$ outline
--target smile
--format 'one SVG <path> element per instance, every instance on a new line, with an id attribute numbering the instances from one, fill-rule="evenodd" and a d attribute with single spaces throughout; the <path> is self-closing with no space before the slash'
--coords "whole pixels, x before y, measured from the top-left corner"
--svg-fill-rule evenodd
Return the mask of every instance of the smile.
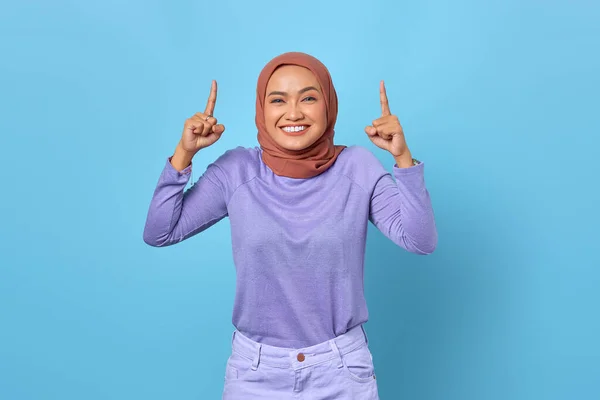
<path id="1" fill-rule="evenodd" d="M 280 128 L 285 132 L 289 134 L 300 134 L 304 132 L 309 127 L 306 125 L 300 125 L 296 126 L 285 126 Z"/>

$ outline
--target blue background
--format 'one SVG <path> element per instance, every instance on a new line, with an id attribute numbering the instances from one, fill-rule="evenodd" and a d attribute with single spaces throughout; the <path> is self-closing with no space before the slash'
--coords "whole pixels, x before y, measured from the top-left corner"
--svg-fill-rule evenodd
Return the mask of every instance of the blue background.
<path id="1" fill-rule="evenodd" d="M 437 252 L 425 257 L 405 253 L 371 228 L 366 258 L 366 290 L 372 319 L 367 324 L 382 399 L 481 400 L 600 399 L 600 292 L 598 156 L 599 136 L 600 6 L 589 1 L 467 1 L 213 1 L 106 1 L 4 2 L 0 10 L 0 148 L 2 152 L 0 250 L 0 399 L 220 399 L 230 342 L 234 279 L 228 220 L 173 248 L 153 249 L 141 241 L 147 208 L 161 169 L 179 139 L 185 118 L 204 109 L 212 78 L 219 81 L 219 97 L 215 114 L 228 129 L 222 139 L 195 160 L 196 179 L 209 162 L 232 146 L 255 146 L 254 101 L 256 78 L 264 63 L 281 52 L 296 50 L 313 53 L 330 68 L 341 100 L 336 142 L 369 147 L 391 171 L 393 159 L 370 143 L 362 129 L 379 116 L 378 81 L 385 79 L 392 111 L 401 118 L 412 154 L 426 162 L 426 178 L 435 209 L 440 238 Z"/>

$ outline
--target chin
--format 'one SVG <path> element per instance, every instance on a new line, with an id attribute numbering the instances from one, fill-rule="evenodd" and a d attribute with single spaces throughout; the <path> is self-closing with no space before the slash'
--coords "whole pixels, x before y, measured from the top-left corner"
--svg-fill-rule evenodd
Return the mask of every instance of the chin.
<path id="1" fill-rule="evenodd" d="M 277 141 L 280 146 L 288 150 L 297 151 L 303 150 L 309 147 L 316 142 L 316 139 L 310 138 L 296 137 L 298 138 L 285 137 L 281 138 L 281 136 Z"/>

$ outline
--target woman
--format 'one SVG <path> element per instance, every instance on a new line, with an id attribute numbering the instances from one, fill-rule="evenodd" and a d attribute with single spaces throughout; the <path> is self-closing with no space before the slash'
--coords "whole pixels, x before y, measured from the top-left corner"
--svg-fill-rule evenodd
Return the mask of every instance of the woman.
<path id="1" fill-rule="evenodd" d="M 383 82 L 380 88 L 382 116 L 364 129 L 372 142 L 392 155 L 395 161 L 392 177 L 369 151 L 360 147 L 334 145 L 334 127 L 337 116 L 337 96 L 329 72 L 320 61 L 304 53 L 285 53 L 270 61 L 260 74 L 257 85 L 256 122 L 260 147 L 230 149 L 211 164 L 191 188 L 184 192 L 191 173 L 191 161 L 198 151 L 215 143 L 226 129 L 213 116 L 218 86 L 213 82 L 206 110 L 186 120 L 181 139 L 165 166 L 151 201 L 143 239 L 152 246 L 172 245 L 205 230 L 225 217 L 229 217 L 237 279 L 233 323 L 232 351 L 226 369 L 223 399 L 379 399 L 373 364 L 363 324 L 369 319 L 363 289 L 363 268 L 368 220 L 399 246 L 414 253 L 427 254 L 433 251 L 438 240 L 431 203 L 424 182 L 423 165 L 412 158 L 397 117 L 391 114 Z"/>

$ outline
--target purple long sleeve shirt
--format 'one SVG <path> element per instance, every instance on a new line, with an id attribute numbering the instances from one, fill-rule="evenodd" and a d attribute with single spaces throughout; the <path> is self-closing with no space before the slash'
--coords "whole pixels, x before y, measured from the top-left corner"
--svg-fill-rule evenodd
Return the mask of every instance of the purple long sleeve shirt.
<path id="1" fill-rule="evenodd" d="M 228 216 L 231 225 L 232 247 L 237 279 L 235 299 L 232 321 L 236 329 L 257 342 L 288 348 L 305 347 L 328 340 L 368 320 L 368 312 L 363 289 L 363 275 L 367 228 L 369 220 L 392 241 L 408 251 L 420 254 L 432 253 L 437 243 L 437 234 L 431 202 L 424 180 L 424 163 L 403 169 L 393 166 L 393 177 L 369 150 L 353 145 L 345 149 L 328 171 L 309 179 L 297 179 L 278 176 L 261 160 L 261 148 L 238 148 L 228 151 L 207 167 L 205 172 L 191 188 L 184 190 L 190 178 L 191 166 L 179 173 L 167 160 L 150 203 L 143 240 L 151 246 L 168 246 L 190 238 Z"/>

